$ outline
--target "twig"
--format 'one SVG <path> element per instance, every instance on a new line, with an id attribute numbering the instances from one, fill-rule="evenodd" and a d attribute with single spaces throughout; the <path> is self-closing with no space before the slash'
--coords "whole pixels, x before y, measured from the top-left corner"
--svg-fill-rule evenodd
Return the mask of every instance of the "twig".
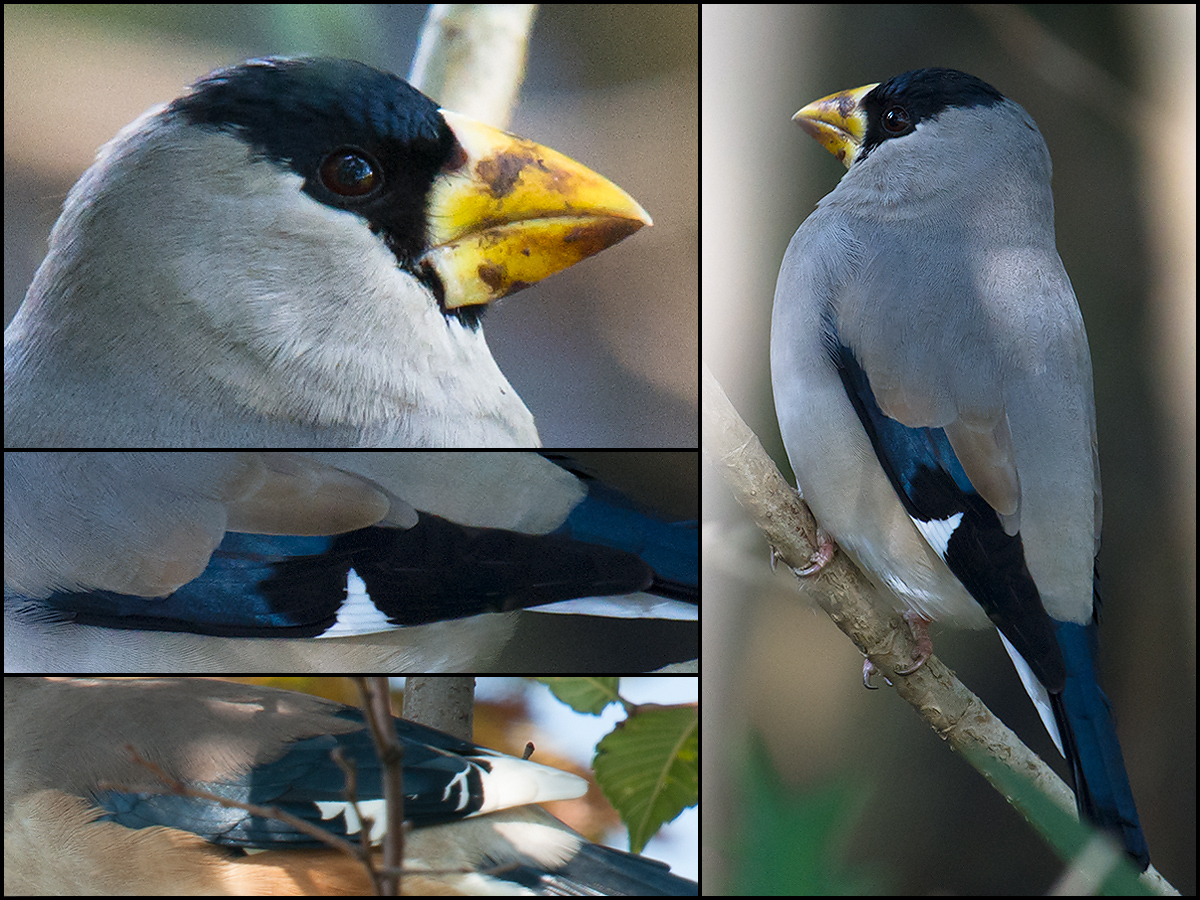
<path id="1" fill-rule="evenodd" d="M 381 896 L 400 896 L 404 851 L 403 749 L 396 732 L 391 709 L 389 684 L 386 676 L 352 678 L 359 689 L 367 719 L 382 766 L 385 805 L 387 821 L 383 845 L 383 868 L 378 886 Z"/>

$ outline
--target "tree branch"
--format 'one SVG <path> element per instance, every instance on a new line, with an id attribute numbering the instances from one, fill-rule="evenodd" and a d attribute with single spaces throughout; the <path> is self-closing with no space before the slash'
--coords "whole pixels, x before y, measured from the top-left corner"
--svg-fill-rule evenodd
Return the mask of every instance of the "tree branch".
<path id="1" fill-rule="evenodd" d="M 524 76 L 528 41 L 536 11 L 536 4 L 435 4 L 430 7 L 408 79 L 410 83 L 445 107 L 502 129 L 507 127 Z"/>

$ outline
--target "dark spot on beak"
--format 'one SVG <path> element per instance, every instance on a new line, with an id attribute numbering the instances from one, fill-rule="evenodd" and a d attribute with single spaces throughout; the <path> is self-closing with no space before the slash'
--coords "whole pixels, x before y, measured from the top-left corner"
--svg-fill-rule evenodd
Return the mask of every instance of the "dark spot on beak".
<path id="1" fill-rule="evenodd" d="M 487 264 L 478 266 L 477 273 L 479 279 L 493 291 L 500 290 L 504 284 L 504 267 L 491 264 Z"/>
<path id="2" fill-rule="evenodd" d="M 493 197 L 502 198 L 508 195 L 517 183 L 524 168 L 532 162 L 530 157 L 507 153 L 501 154 L 481 160 L 476 169 L 479 178 L 487 185 Z"/>
<path id="3" fill-rule="evenodd" d="M 564 243 L 582 245 L 586 248 L 586 255 L 593 255 L 622 240 L 640 229 L 643 223 L 632 220 L 609 218 L 593 221 L 574 229 L 563 238 Z"/>
<path id="4" fill-rule="evenodd" d="M 839 97 L 837 105 L 838 113 L 843 119 L 848 119 L 855 113 L 860 101 L 848 94 Z"/>

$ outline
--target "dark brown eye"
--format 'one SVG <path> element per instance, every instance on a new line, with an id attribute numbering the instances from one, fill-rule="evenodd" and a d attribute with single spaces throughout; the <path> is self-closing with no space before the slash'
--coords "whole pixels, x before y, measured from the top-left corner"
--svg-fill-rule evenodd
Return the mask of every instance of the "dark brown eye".
<path id="1" fill-rule="evenodd" d="M 345 197 L 360 197 L 372 192 L 378 187 L 382 180 L 378 167 L 374 160 L 362 152 L 354 149 L 340 149 L 327 156 L 320 164 L 319 173 L 322 184 L 333 193 Z"/>
<path id="2" fill-rule="evenodd" d="M 906 109 L 900 106 L 893 106 L 884 111 L 882 122 L 884 129 L 893 135 L 900 135 L 912 129 L 911 119 Z"/>

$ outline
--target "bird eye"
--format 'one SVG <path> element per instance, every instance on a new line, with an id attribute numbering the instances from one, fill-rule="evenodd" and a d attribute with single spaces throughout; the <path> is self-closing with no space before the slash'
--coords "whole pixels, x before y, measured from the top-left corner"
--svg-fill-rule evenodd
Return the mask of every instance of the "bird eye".
<path id="1" fill-rule="evenodd" d="M 899 135 L 908 132 L 912 127 L 911 117 L 903 106 L 893 106 L 884 111 L 882 122 L 884 129 L 893 135 Z"/>
<path id="2" fill-rule="evenodd" d="M 319 174 L 322 184 L 333 193 L 345 197 L 361 197 L 375 190 L 382 181 L 377 165 L 374 160 L 361 151 L 354 149 L 340 149 L 326 156 L 319 166 Z"/>

